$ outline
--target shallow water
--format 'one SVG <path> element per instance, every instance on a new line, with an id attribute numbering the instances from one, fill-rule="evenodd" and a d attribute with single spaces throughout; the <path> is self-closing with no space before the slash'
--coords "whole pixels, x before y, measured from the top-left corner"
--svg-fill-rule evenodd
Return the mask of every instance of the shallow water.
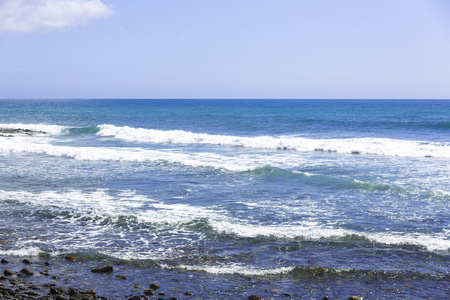
<path id="1" fill-rule="evenodd" d="M 354 289 L 374 298 L 397 294 L 407 298 L 440 298 L 448 292 L 450 233 L 450 101 L 385 101 L 153 100 L 70 100 L 14 101 L 0 100 L 0 128 L 21 128 L 47 132 L 33 135 L 16 134 L 12 137 L 0 136 L 0 227 L 1 233 L 0 255 L 50 256 L 56 258 L 69 254 L 94 262 L 124 260 L 134 262 L 126 272 L 157 272 L 161 277 L 173 276 L 184 281 L 195 280 L 205 295 L 216 289 L 231 295 L 277 289 L 299 296 L 322 297 L 324 289 L 334 296 L 351 294 Z"/>

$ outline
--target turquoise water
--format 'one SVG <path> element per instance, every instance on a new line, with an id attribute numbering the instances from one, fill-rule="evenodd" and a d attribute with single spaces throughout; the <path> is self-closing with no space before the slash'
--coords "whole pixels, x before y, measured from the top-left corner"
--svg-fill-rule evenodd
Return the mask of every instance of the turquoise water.
<path id="1" fill-rule="evenodd" d="M 293 282 L 326 283 L 329 289 L 348 289 L 356 285 L 375 298 L 391 296 L 395 288 L 405 299 L 440 298 L 448 294 L 450 234 L 450 101 L 268 100 L 0 100 L 0 128 L 19 128 L 45 132 L 34 135 L 16 134 L 0 137 L 0 240 L 0 255 L 47 255 L 56 257 L 70 253 L 94 260 L 102 258 L 132 260 L 138 266 L 155 268 L 160 272 L 185 272 L 204 275 L 213 287 L 212 276 L 222 276 L 225 285 L 232 278 L 254 278 L 253 291 L 268 289 L 264 280 L 279 281 L 290 294 L 298 293 Z M 322 296 L 321 291 L 307 294 L 312 297 Z"/>

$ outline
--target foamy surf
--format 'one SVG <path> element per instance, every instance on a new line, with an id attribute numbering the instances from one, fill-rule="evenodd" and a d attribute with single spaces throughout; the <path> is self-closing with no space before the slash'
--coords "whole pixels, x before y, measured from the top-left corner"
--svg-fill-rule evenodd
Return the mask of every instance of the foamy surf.
<path id="1" fill-rule="evenodd" d="M 64 222 L 91 224 L 95 230 L 88 230 L 74 231 L 72 236 L 87 236 L 91 238 L 80 243 L 74 243 L 73 247 L 85 247 L 88 240 L 95 240 L 104 235 L 112 235 L 115 239 L 113 232 L 122 225 L 139 228 L 144 225 L 157 236 L 161 234 L 165 235 L 174 230 L 178 239 L 187 238 L 186 242 L 194 237 L 202 239 L 202 228 L 210 228 L 217 233 L 244 238 L 267 238 L 277 240 L 320 241 L 365 241 L 381 244 L 399 246 L 405 245 L 418 246 L 430 251 L 450 251 L 450 240 L 444 232 L 427 235 L 417 232 L 394 232 L 372 233 L 345 229 L 332 225 L 324 225 L 311 221 L 315 214 L 322 215 L 322 211 L 310 212 L 311 218 L 306 222 L 293 225 L 274 224 L 256 225 L 229 215 L 227 211 L 213 207 L 209 209 L 185 204 L 167 203 L 150 199 L 145 196 L 136 194 L 132 191 L 124 191 L 115 196 L 109 194 L 108 190 L 99 190 L 88 193 L 80 191 L 59 192 L 47 191 L 40 193 L 36 193 L 0 190 L 0 201 L 14 201 L 25 204 L 30 204 L 48 209 L 55 218 L 55 222 L 64 221 Z M 141 248 L 135 257 L 144 258 L 143 251 Z M 51 243 L 57 244 L 60 242 L 56 234 Z M 141 247 L 147 243 L 143 241 L 137 243 Z M 194 226 L 200 222 L 205 222 L 202 226 Z M 156 255 L 154 249 L 147 253 Z M 63 211 L 60 218 L 56 212 Z M 164 251 L 157 251 L 159 256 Z M 143 234 L 148 229 L 142 229 Z M 158 225 L 159 229 L 153 228 Z"/>
<path id="2" fill-rule="evenodd" d="M 134 128 L 126 126 L 122 127 L 118 127 L 113 125 L 99 125 L 100 130 L 97 134 L 101 136 L 109 136 L 118 139 L 136 142 L 160 144 L 172 144 L 209 145 L 239 147 L 252 148 L 293 150 L 303 152 L 319 151 L 328 152 L 334 152 L 346 154 L 358 154 L 381 155 L 409 157 L 431 157 L 450 158 L 450 143 L 442 142 L 430 142 L 403 140 L 384 138 L 316 139 L 292 136 L 260 136 L 252 137 L 238 136 L 216 135 L 189 132 L 181 130 L 171 130 L 167 131 L 141 128 Z"/>
<path id="3" fill-rule="evenodd" d="M 247 276 L 261 276 L 290 273 L 295 267 L 284 267 L 268 269 L 264 269 L 251 267 L 243 265 L 234 264 L 224 265 L 182 265 L 178 265 L 176 268 L 193 271 L 203 271 L 212 274 L 220 275 L 229 274 L 237 274 Z M 167 268 L 174 268 L 167 265 L 162 265 L 162 267 Z"/>

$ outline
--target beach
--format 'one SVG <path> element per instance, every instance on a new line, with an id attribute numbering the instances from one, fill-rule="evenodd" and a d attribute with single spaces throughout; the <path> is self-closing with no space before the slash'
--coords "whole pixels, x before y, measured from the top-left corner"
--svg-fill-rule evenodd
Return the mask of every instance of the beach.
<path id="1" fill-rule="evenodd" d="M 0 260 L 1 290 L 5 299 L 54 299 L 58 298 L 150 299 L 341 299 L 360 297 L 367 299 L 445 299 L 449 293 L 450 237 L 449 183 L 450 178 L 449 101 L 278 100 L 162 100 L 128 99 L 61 100 L 0 100 Z"/>
<path id="2" fill-rule="evenodd" d="M 305 270 L 302 275 L 262 277 L 256 276 L 222 276 L 186 271 L 166 271 L 149 267 L 144 268 L 133 266 L 133 262 L 116 262 L 112 264 L 77 261 L 74 257 L 68 257 L 55 259 L 43 258 L 22 259 L 21 257 L 10 257 L 1 265 L 2 273 L 6 270 L 13 271 L 17 274 L 0 277 L 0 295 L 5 299 L 150 299 L 347 299 L 354 297 L 353 299 L 397 299 L 401 297 L 428 298 L 423 289 L 432 282 L 441 284 L 441 288 L 434 291 L 435 295 L 440 295 L 444 300 L 450 277 L 426 278 L 418 274 L 405 274 L 392 276 L 367 272 L 366 274 L 349 271 L 345 274 L 333 274 L 328 270 Z M 100 271 L 107 266 L 112 266 L 113 270 Z M 25 274 L 22 269 L 30 270 L 34 275 Z M 98 273 L 92 273 L 97 269 L 101 269 Z M 405 296 L 406 288 L 409 294 Z"/>

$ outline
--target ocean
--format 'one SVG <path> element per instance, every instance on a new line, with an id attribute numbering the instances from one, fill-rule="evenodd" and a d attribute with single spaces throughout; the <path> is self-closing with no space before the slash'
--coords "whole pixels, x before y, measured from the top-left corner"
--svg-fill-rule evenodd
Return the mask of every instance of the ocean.
<path id="1" fill-rule="evenodd" d="M 439 100 L 199 100 L 88 99 L 82 100 L 0 100 L 0 256 L 31 257 L 55 261 L 69 254 L 85 264 L 124 262 L 122 271 L 138 277 L 149 272 L 176 281 L 191 282 L 199 299 L 241 299 L 256 293 L 268 298 L 294 297 L 313 299 L 336 298 L 358 294 L 368 299 L 398 298 L 407 299 L 448 299 L 450 290 L 450 101 Z M 115 294 L 127 289 L 115 283 Z M 167 288 L 176 289 L 177 282 Z"/>

